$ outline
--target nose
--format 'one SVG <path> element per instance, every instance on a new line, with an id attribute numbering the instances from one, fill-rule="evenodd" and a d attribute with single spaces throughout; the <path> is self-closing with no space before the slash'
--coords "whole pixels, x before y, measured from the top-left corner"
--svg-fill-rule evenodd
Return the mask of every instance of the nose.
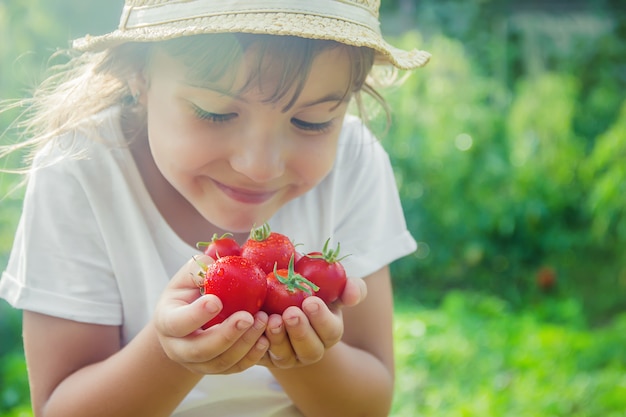
<path id="1" fill-rule="evenodd" d="M 240 139 L 233 150 L 230 160 L 230 164 L 233 169 L 249 178 L 255 182 L 262 183 L 270 181 L 283 175 L 285 167 L 285 159 L 286 153 L 285 142 L 277 132 L 272 129 L 247 129 L 246 135 Z"/>

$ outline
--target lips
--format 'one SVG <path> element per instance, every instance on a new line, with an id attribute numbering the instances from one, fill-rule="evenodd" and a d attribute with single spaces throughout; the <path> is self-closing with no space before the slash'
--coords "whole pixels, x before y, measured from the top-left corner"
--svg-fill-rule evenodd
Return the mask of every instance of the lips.
<path id="1" fill-rule="evenodd" d="M 213 180 L 218 189 L 219 189 L 230 198 L 238 202 L 246 204 L 261 204 L 271 199 L 277 192 L 275 191 L 258 191 L 234 187 L 231 187 L 217 181 Z"/>

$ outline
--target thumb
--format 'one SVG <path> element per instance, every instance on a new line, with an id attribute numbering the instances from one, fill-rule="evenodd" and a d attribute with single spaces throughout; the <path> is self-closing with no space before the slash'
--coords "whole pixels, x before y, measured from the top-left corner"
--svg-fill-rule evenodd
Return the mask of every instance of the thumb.
<path id="1" fill-rule="evenodd" d="M 366 298 L 367 294 L 367 286 L 365 280 L 358 278 L 348 278 L 346 284 L 345 288 L 339 300 L 335 303 L 343 307 L 351 307 L 355 306 L 361 302 Z"/>
<path id="2" fill-rule="evenodd" d="M 213 262 L 212 258 L 199 256 L 191 259 L 179 269 L 177 273 L 173 276 L 164 290 L 156 307 L 155 316 L 157 327 L 162 334 L 177 337 L 182 337 L 198 329 L 218 314 L 222 307 L 220 299 L 214 295 L 201 295 L 201 289 L 203 282 L 203 273 L 207 265 Z"/>
<path id="3" fill-rule="evenodd" d="M 180 306 L 169 310 L 167 314 L 161 315 L 162 319 L 161 327 L 162 333 L 166 334 L 171 337 L 184 337 L 199 329 L 212 319 L 219 314 L 223 306 L 220 299 L 216 296 L 212 294 L 208 294 L 202 296 L 190 304 Z"/>
<path id="4" fill-rule="evenodd" d="M 204 278 L 203 274 L 209 265 L 215 261 L 212 258 L 205 255 L 198 255 L 190 259 L 182 266 L 170 280 L 167 286 L 169 290 L 180 291 L 193 289 L 197 292 L 203 286 Z M 197 296 L 192 298 L 194 299 L 198 297 Z"/>

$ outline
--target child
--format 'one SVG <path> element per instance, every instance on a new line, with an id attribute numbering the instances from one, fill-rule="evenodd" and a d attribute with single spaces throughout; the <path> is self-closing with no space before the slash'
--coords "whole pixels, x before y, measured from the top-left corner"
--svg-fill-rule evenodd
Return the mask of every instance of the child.
<path id="1" fill-rule="evenodd" d="M 355 116 L 347 115 L 349 102 L 361 103 L 361 91 L 380 99 L 369 80 L 370 70 L 378 64 L 413 70 L 429 61 L 427 52 L 398 50 L 381 39 L 378 24 L 379 0 L 285 0 L 269 1 L 175 0 L 126 0 L 119 29 L 109 34 L 75 40 L 73 59 L 45 82 L 31 100 L 22 146 L 35 149 L 22 214 L 8 266 L 0 282 L 0 295 L 23 313 L 23 334 L 34 411 L 36 416 L 190 416 L 383 416 L 389 413 L 393 393 L 392 296 L 389 263 L 415 250 L 415 242 L 407 230 L 388 157 L 374 137 Z M 265 222 L 298 243 L 300 253 L 320 249 L 329 236 L 349 255 L 343 262 L 350 278 L 341 299 L 329 307 L 315 296 L 279 315 L 234 313 L 221 324 L 200 330 L 223 307 L 217 296 L 200 294 L 191 276 L 199 273 L 195 243 L 230 231 L 241 244 L 254 226 Z"/>

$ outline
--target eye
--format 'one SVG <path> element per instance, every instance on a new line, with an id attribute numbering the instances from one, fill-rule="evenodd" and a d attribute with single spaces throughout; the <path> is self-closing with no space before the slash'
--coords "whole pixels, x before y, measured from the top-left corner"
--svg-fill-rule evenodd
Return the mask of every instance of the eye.
<path id="1" fill-rule="evenodd" d="M 333 119 L 327 122 L 321 123 L 312 123 L 301 120 L 300 119 L 292 118 L 291 121 L 293 125 L 302 130 L 316 132 L 326 132 L 331 128 L 333 124 Z"/>
<path id="2" fill-rule="evenodd" d="M 194 104 L 191 104 L 195 115 L 197 119 L 205 120 L 216 123 L 226 122 L 236 117 L 237 115 L 236 113 L 220 114 L 208 112 L 202 109 Z"/>

